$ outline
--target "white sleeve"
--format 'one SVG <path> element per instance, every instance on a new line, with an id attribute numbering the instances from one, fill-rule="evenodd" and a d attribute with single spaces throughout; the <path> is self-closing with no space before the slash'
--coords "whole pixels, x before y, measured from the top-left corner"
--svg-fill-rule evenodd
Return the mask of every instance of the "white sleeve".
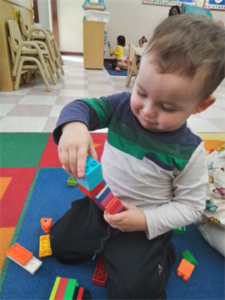
<path id="1" fill-rule="evenodd" d="M 185 168 L 182 172 L 177 172 L 172 183 L 173 185 L 174 193 L 173 200 L 166 204 L 157 207 L 151 210 L 144 210 L 148 229 L 147 238 L 152 239 L 170 230 L 191 224 L 200 218 L 204 210 L 208 185 L 208 175 L 206 161 L 205 157 L 204 142 L 202 142 L 195 151 L 191 157 Z"/>

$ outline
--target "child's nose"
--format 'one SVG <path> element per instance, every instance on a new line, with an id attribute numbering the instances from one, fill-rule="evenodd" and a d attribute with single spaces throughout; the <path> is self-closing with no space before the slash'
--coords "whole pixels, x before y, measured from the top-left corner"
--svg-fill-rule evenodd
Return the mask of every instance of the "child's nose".
<path id="1" fill-rule="evenodd" d="M 155 108 L 153 104 L 150 104 L 144 108 L 144 112 L 146 116 L 151 117 L 151 118 L 156 116 L 157 114 L 156 108 Z"/>

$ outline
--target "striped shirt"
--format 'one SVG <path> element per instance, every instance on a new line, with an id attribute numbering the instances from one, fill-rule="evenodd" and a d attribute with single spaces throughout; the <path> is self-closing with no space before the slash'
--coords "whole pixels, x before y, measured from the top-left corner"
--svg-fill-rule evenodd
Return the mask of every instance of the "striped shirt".
<path id="1" fill-rule="evenodd" d="M 144 212 L 148 228 L 147 237 L 151 239 L 168 231 L 191 223 L 199 219 L 205 206 L 206 195 L 208 183 L 208 176 L 205 158 L 205 153 L 203 141 L 189 129 L 185 123 L 178 129 L 172 132 L 152 132 L 143 128 L 131 110 L 130 105 L 130 93 L 125 92 L 105 97 L 76 100 L 64 107 L 59 118 L 56 128 L 53 133 L 53 139 L 57 144 L 61 135 L 61 124 L 73 121 L 80 121 L 87 125 L 90 131 L 102 128 L 108 128 L 107 140 L 105 144 L 101 162 L 102 164 L 103 176 L 115 196 L 136 206 Z"/>

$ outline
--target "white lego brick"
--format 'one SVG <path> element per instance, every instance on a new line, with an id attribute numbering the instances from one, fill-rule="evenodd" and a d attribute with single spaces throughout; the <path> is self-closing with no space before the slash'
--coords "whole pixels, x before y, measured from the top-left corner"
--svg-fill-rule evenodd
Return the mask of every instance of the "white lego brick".
<path id="1" fill-rule="evenodd" d="M 33 275 L 42 265 L 42 262 L 33 256 L 25 265 L 23 265 L 18 262 L 9 256 L 7 254 L 7 257 L 14 261 L 16 263 L 27 271 L 31 274 Z"/>

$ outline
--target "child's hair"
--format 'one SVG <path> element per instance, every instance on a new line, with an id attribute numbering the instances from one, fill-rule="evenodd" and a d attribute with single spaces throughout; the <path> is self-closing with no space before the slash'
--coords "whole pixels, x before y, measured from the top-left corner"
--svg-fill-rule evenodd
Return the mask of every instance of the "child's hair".
<path id="1" fill-rule="evenodd" d="M 139 40 L 139 42 L 138 40 L 139 45 L 143 45 L 144 43 L 148 42 L 145 36 L 142 36 Z"/>
<path id="2" fill-rule="evenodd" d="M 202 101 L 206 99 L 210 96 L 225 77 L 225 27 L 221 21 L 216 21 L 203 14 L 200 15 L 188 13 L 179 15 L 174 18 L 167 18 L 156 27 L 152 37 L 145 49 L 143 56 L 151 53 L 159 73 L 174 73 L 188 78 L 192 78 L 196 75 L 197 71 L 201 76 L 199 84 L 201 87 L 201 94 L 199 95 Z"/>
<path id="3" fill-rule="evenodd" d="M 173 9 L 176 9 L 177 10 L 177 14 L 181 14 L 181 12 L 179 6 L 175 5 L 176 6 L 172 6 L 169 11 L 169 14 L 167 15 L 172 16 L 174 15 L 172 12 Z"/>
<path id="4" fill-rule="evenodd" d="M 124 47 L 125 45 L 125 37 L 122 35 L 118 36 L 117 39 L 118 45 L 119 45 Z"/>

